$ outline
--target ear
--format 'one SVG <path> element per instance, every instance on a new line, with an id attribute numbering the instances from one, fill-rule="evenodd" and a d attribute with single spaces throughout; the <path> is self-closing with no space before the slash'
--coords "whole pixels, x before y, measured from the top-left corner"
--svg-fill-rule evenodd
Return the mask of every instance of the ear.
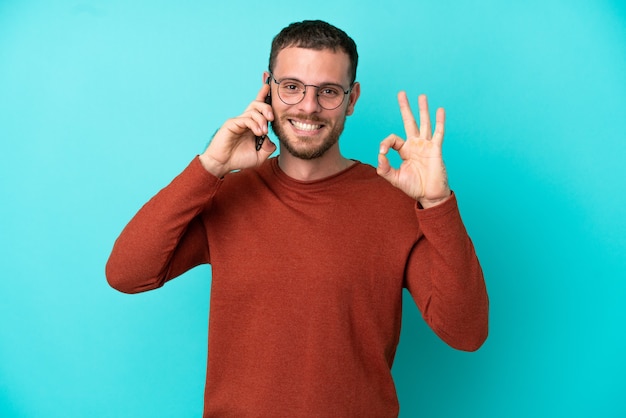
<path id="1" fill-rule="evenodd" d="M 270 84 L 270 73 L 266 71 L 264 71 L 263 74 L 263 80 L 262 78 L 263 83 L 268 84 Z"/>
<path id="2" fill-rule="evenodd" d="M 353 114 L 356 103 L 360 95 L 360 84 L 359 82 L 355 82 L 349 95 L 348 100 L 348 105 L 346 111 L 346 115 L 348 116 Z"/>

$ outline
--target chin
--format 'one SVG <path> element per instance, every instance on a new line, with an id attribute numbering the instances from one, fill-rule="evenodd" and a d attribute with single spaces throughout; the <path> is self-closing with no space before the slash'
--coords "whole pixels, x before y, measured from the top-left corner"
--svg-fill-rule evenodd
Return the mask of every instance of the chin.
<path id="1" fill-rule="evenodd" d="M 281 144 L 281 148 L 287 151 L 295 157 L 305 160 L 312 160 L 321 157 L 338 142 L 336 140 L 332 141 L 325 140 L 322 144 L 313 146 L 313 145 L 304 143 L 300 140 L 293 141 L 278 137 Z"/>
<path id="2" fill-rule="evenodd" d="M 343 124 L 337 127 L 327 134 L 321 143 L 311 144 L 311 138 L 305 137 L 300 137 L 292 135 L 286 135 L 281 122 L 272 122 L 271 125 L 273 131 L 281 144 L 281 148 L 285 150 L 295 157 L 305 160 L 313 160 L 321 157 L 330 149 L 337 144 L 340 135 L 343 130 Z M 282 123 L 290 123 L 288 120 Z"/>

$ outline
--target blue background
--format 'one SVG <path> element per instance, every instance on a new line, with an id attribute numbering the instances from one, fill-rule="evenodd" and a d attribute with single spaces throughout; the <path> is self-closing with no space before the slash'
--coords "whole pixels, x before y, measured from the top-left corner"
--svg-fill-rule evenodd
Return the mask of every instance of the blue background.
<path id="1" fill-rule="evenodd" d="M 445 106 L 448 119 L 444 153 L 452 186 L 459 198 L 463 216 L 483 264 L 491 300 L 491 336 L 480 351 L 467 354 L 450 349 L 425 326 L 412 302 L 407 298 L 400 346 L 393 369 L 403 417 L 626 417 L 625 207 L 626 101 L 626 7 L 622 1 L 581 0 L 471 1 L 318 1 L 307 4 L 281 0 L 269 2 L 131 1 L 0 1 L 0 273 L 0 417 L 186 417 L 201 416 L 205 369 L 211 267 L 201 266 L 156 291 L 129 297 L 107 286 L 103 269 L 114 239 L 137 209 L 203 150 L 211 134 L 225 119 L 239 114 L 256 95 L 266 66 L 271 38 L 287 23 L 307 18 L 323 18 L 346 30 L 357 42 L 361 58 L 358 75 L 363 93 L 342 139 L 344 154 L 374 164 L 379 141 L 392 132 L 404 134 L 395 98 L 398 90 L 405 89 L 415 104 L 418 93 L 428 93 L 432 107 Z"/>

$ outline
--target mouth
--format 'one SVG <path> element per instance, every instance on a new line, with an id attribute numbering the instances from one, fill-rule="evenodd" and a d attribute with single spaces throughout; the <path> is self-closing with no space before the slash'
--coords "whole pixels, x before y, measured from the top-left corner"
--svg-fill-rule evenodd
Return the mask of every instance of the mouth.
<path id="1" fill-rule="evenodd" d="M 305 132 L 314 132 L 319 130 L 324 126 L 323 124 L 309 123 L 298 121 L 291 119 L 289 119 L 290 124 L 295 128 L 300 131 Z"/>

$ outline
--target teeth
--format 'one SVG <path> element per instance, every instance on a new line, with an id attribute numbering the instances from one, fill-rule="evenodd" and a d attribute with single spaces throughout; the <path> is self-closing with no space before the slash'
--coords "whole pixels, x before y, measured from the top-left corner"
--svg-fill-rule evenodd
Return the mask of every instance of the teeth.
<path id="1" fill-rule="evenodd" d="M 297 129 L 305 131 L 313 131 L 321 128 L 321 125 L 318 125 L 308 124 L 292 120 L 291 122 Z"/>

